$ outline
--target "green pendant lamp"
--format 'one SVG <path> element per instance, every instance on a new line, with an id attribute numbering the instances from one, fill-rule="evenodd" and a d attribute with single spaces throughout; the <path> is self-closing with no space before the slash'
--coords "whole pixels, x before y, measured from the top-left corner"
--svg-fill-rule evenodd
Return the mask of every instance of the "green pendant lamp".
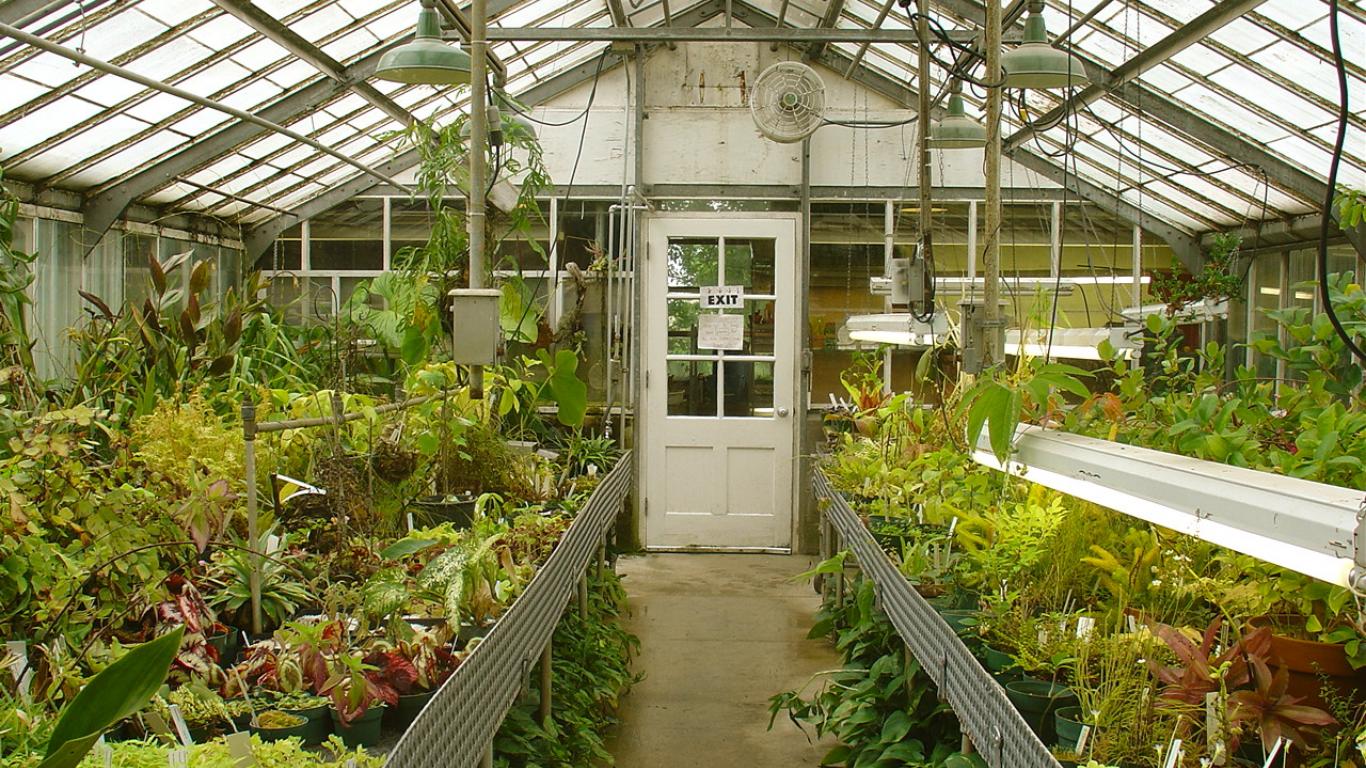
<path id="1" fill-rule="evenodd" d="M 1070 87 L 1084 87 L 1089 83 L 1082 62 L 1070 53 L 1049 44 L 1043 13 L 1044 0 L 1031 0 L 1022 43 L 1018 46 L 1002 53 L 1001 65 L 1005 72 L 1004 83 L 1006 87 L 1028 89 L 1056 89 Z"/>
<path id="2" fill-rule="evenodd" d="M 453 85 L 470 83 L 470 56 L 457 45 L 450 45 L 442 41 L 438 14 L 430 0 L 423 0 L 414 40 L 385 53 L 376 67 L 375 77 L 383 80 L 408 84 Z"/>
<path id="3" fill-rule="evenodd" d="M 964 103 L 961 93 L 961 81 L 954 80 L 948 106 L 948 113 L 945 118 L 932 126 L 928 139 L 929 147 L 936 149 L 979 149 L 985 147 L 987 138 L 986 127 L 966 115 Z"/>

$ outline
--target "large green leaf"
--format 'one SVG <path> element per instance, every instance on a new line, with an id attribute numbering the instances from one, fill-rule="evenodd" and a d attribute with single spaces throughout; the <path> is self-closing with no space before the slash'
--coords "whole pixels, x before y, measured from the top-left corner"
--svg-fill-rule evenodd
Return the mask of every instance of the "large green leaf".
<path id="1" fill-rule="evenodd" d="M 539 355 L 548 372 L 547 388 L 558 407 L 557 419 L 566 426 L 577 427 L 581 425 L 586 414 L 587 406 L 587 386 L 577 375 L 578 358 L 572 350 L 561 350 L 557 351 L 553 364 L 546 350 L 540 350 Z"/>
<path id="2" fill-rule="evenodd" d="M 101 735 L 116 723 L 141 709 L 163 685 L 170 667 L 180 648 L 184 627 L 178 628 L 154 640 L 136 647 L 94 677 L 63 710 L 51 736 L 46 756 L 39 768 L 73 768 L 78 765 Z"/>

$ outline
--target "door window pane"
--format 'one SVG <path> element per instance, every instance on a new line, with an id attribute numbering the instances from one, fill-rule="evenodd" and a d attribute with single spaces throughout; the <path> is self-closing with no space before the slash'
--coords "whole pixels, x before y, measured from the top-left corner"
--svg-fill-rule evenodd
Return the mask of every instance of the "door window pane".
<path id="1" fill-rule="evenodd" d="M 705 285 L 717 285 L 718 269 L 719 241 L 715 239 L 670 239 L 668 251 L 668 270 L 669 288 L 674 289 L 696 288 Z"/>
<path id="2" fill-rule="evenodd" d="M 724 377 L 725 417 L 771 417 L 773 408 L 773 364 L 769 362 L 740 362 L 726 361 L 724 365 Z"/>
<path id="3" fill-rule="evenodd" d="M 717 416 L 716 394 L 716 367 L 714 361 L 671 361 L 667 363 L 668 373 L 668 416 Z"/>
<path id="4" fill-rule="evenodd" d="M 746 294 L 772 294 L 774 289 L 774 259 L 775 243 L 772 239 L 738 240 L 728 238 L 726 242 L 725 277 L 724 284 L 744 286 Z"/>

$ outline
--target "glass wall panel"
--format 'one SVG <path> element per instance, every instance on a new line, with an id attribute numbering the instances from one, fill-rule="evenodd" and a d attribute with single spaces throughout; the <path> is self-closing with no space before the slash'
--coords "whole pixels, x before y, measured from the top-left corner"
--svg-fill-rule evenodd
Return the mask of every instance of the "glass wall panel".
<path id="1" fill-rule="evenodd" d="M 346 202 L 310 220 L 309 270 L 346 271 L 365 270 L 376 271 L 384 269 L 383 248 L 383 200 L 376 198 L 357 198 Z"/>
<path id="2" fill-rule="evenodd" d="M 811 266 L 809 278 L 809 344 L 812 355 L 810 400 L 814 404 L 827 404 L 830 397 L 847 397 L 838 377 L 853 361 L 853 345 L 841 342 L 838 333 L 850 316 L 884 312 L 884 298 L 870 293 L 870 278 L 884 274 L 885 226 L 885 205 L 881 202 L 866 203 L 818 203 L 812 205 Z"/>
<path id="3" fill-rule="evenodd" d="M 29 330 L 35 342 L 34 353 L 35 367 L 42 378 L 59 378 L 72 374 L 74 360 L 74 347 L 66 331 L 81 320 L 81 300 L 78 293 L 82 284 L 82 260 L 84 253 L 80 240 L 81 226 L 73 223 L 40 219 L 35 221 L 32 250 L 40 254 L 34 264 L 35 278 L 30 288 Z"/>
<path id="4" fill-rule="evenodd" d="M 1265 312 L 1279 308 L 1281 299 L 1281 286 L 1280 255 L 1275 253 L 1258 256 L 1253 268 L 1253 311 L 1251 319 L 1251 337 L 1255 339 L 1263 335 L 1276 333 L 1277 325 Z M 1253 351 L 1254 366 L 1258 377 L 1273 378 L 1277 375 L 1277 360 Z"/>

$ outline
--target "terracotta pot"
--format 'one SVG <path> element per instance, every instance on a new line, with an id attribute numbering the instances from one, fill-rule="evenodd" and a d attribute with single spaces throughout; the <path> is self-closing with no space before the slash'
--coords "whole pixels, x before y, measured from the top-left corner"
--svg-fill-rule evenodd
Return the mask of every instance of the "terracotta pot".
<path id="1" fill-rule="evenodd" d="M 1366 669 L 1356 670 L 1351 667 L 1343 645 L 1300 639 L 1277 634 L 1273 632 L 1271 639 L 1271 664 L 1273 671 L 1283 667 L 1289 671 L 1288 694 L 1306 699 L 1302 703 L 1321 708 L 1327 707 L 1322 690 L 1324 683 L 1320 676 L 1325 674 L 1341 696 L 1349 696 L 1354 693 L 1366 692 Z M 1252 627 L 1272 626 L 1270 620 L 1263 617 L 1254 619 L 1249 622 Z"/>

